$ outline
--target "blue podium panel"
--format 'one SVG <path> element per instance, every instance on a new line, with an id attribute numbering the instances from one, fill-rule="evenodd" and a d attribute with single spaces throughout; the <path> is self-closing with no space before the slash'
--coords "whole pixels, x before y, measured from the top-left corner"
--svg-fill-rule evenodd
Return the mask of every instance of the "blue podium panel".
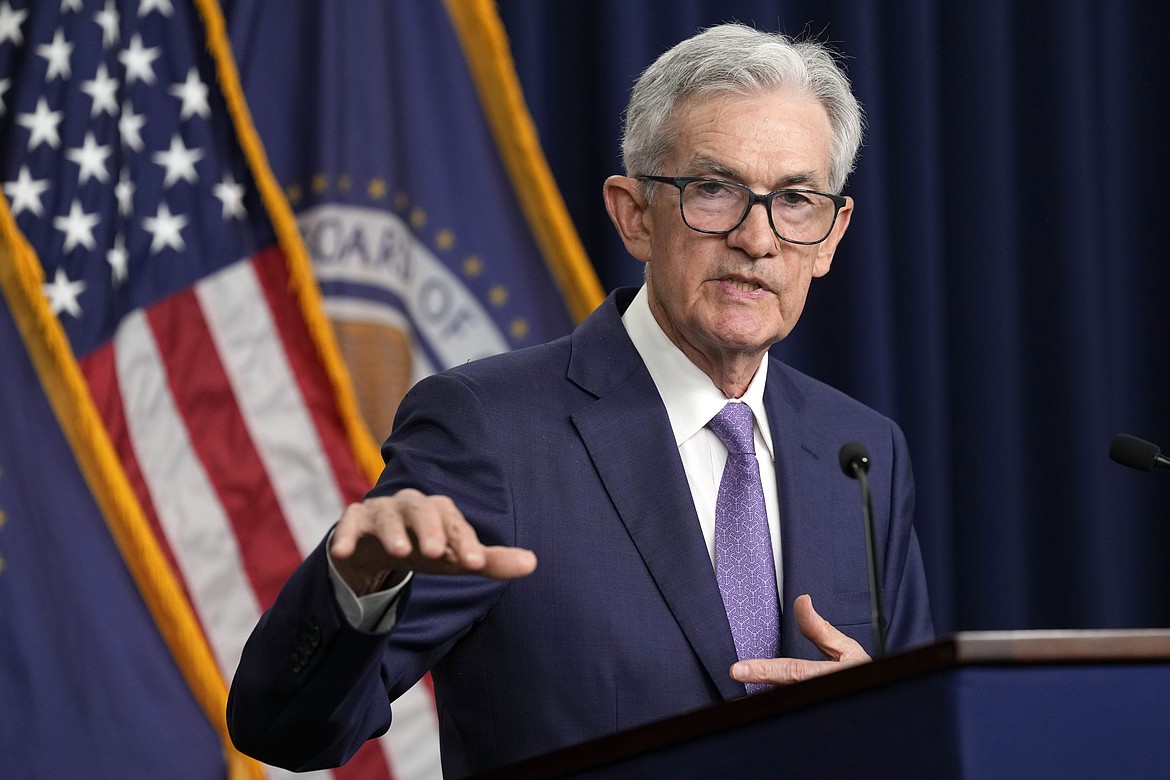
<path id="1" fill-rule="evenodd" d="M 753 720 L 734 729 L 718 731 L 628 758 L 618 763 L 579 773 L 568 773 L 566 777 L 614 780 L 657 778 L 688 780 L 795 778 L 958 778 L 959 742 L 954 730 L 954 688 L 944 676 L 938 675 L 823 702 L 775 716 Z"/>
<path id="2" fill-rule="evenodd" d="M 566 777 L 617 780 L 652 778 L 702 779 L 729 778 L 755 779 L 821 777 L 992 780 L 1051 778 L 1170 778 L 1170 665 L 1129 664 L 1104 666 L 1057 666 L 965 667 L 870 690 L 699 737 L 587 771 L 569 773 Z"/>
<path id="3" fill-rule="evenodd" d="M 1014 778 L 1170 778 L 1170 664 L 1137 664 L 963 668 L 947 676 L 955 695 L 960 764 L 954 776 L 982 780 Z"/>

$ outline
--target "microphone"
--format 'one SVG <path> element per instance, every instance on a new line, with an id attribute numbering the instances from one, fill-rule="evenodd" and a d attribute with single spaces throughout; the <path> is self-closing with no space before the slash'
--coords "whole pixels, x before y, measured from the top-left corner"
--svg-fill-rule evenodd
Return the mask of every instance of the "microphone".
<path id="1" fill-rule="evenodd" d="M 865 446 L 858 442 L 852 441 L 843 445 L 839 452 L 839 459 L 841 467 L 845 474 L 852 478 L 857 478 L 858 469 L 867 473 L 870 465 L 869 456 Z"/>
<path id="2" fill-rule="evenodd" d="M 885 623 L 879 593 L 879 584 L 880 580 L 874 530 L 872 519 L 872 503 L 868 483 L 868 471 L 871 463 L 866 448 L 859 442 L 851 441 L 843 445 L 839 452 L 839 460 L 843 473 L 859 482 L 862 496 L 863 519 L 866 537 L 872 628 L 875 640 L 876 657 L 880 658 L 886 656 Z"/>
<path id="3" fill-rule="evenodd" d="M 1118 434 L 1113 438 L 1109 453 L 1112 460 L 1127 467 L 1149 472 L 1157 468 L 1170 468 L 1170 459 L 1161 454 L 1160 448 L 1155 444 L 1127 434 Z"/>

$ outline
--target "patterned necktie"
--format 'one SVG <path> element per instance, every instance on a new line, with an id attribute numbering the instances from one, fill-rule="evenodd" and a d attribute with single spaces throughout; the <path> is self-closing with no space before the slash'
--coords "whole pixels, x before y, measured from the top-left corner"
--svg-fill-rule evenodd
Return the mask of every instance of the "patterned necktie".
<path id="1" fill-rule="evenodd" d="M 730 624 L 739 659 L 777 657 L 779 637 L 779 611 L 775 567 L 758 463 L 755 453 L 752 411 L 745 403 L 728 403 L 707 425 L 727 445 L 728 457 L 718 491 L 715 526 L 717 579 Z M 769 685 L 748 683 L 748 694 L 768 689 Z"/>

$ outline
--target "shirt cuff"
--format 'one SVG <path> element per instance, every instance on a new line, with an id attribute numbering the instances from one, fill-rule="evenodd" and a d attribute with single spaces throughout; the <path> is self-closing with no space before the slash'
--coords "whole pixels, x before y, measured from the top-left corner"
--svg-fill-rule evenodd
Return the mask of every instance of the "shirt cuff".
<path id="1" fill-rule="evenodd" d="M 328 552 L 332 537 L 332 530 L 326 542 L 326 557 L 328 565 L 329 577 L 332 583 L 335 597 L 349 625 L 358 630 L 369 633 L 386 633 L 396 625 L 398 596 L 410 581 L 414 573 L 409 573 L 403 581 L 388 589 L 358 597 L 336 570 L 332 559 Z"/>

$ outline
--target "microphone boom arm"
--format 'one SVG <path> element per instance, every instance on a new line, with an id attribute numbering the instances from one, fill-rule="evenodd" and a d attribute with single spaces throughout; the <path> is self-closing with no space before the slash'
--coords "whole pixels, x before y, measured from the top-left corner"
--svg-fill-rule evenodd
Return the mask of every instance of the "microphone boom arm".
<path id="1" fill-rule="evenodd" d="M 863 445 L 853 441 L 843 446 L 840 453 L 841 466 L 846 475 L 856 479 L 859 483 L 862 495 L 862 509 L 866 540 L 872 628 L 875 641 L 876 657 L 880 658 L 886 655 L 885 621 L 880 596 L 880 576 L 875 535 L 872 517 L 872 501 L 868 483 L 869 456 Z"/>

